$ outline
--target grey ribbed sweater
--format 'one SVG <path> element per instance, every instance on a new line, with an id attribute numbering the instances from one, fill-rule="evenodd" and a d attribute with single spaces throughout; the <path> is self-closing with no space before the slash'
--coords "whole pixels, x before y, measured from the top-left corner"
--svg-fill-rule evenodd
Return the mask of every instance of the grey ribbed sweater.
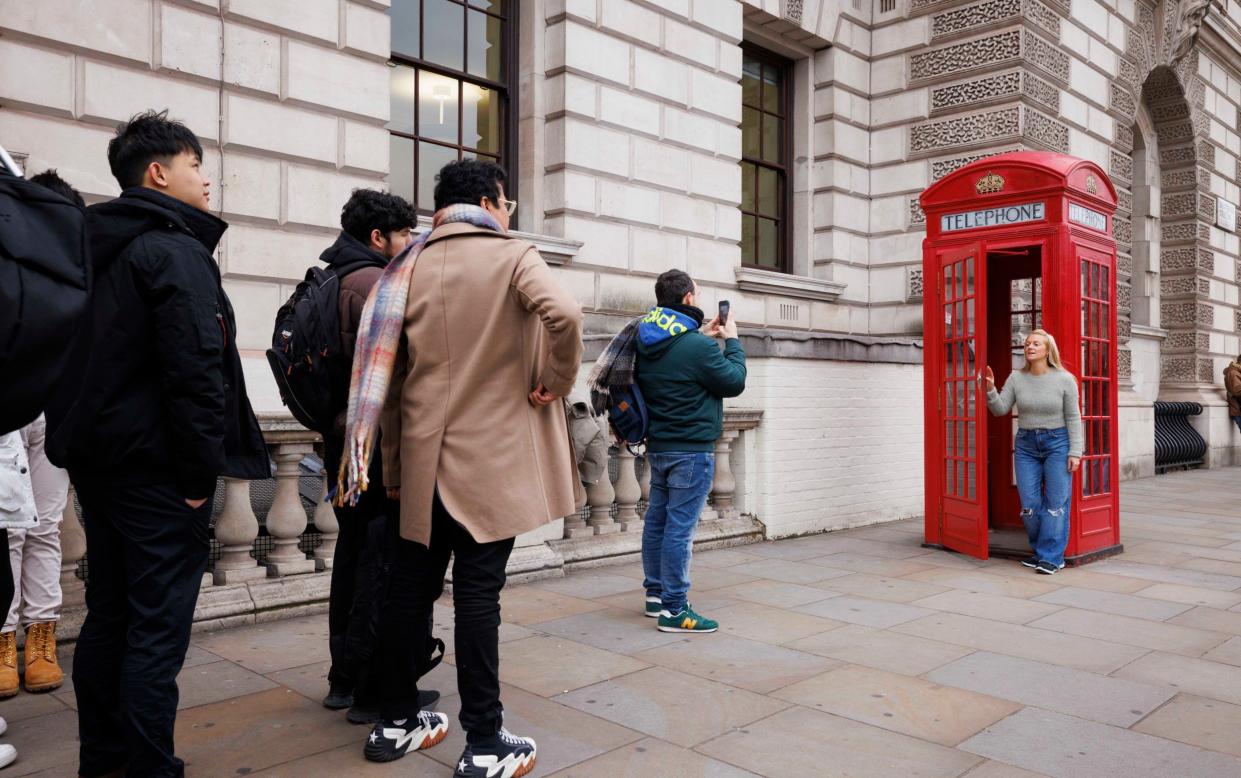
<path id="1" fill-rule="evenodd" d="M 1079 405 L 1077 384 L 1072 374 L 1065 370 L 1051 368 L 1043 376 L 1015 370 L 1006 381 L 1001 392 L 990 390 L 987 394 L 988 409 L 996 416 L 1008 414 L 1016 404 L 1019 415 L 1019 429 L 1051 429 L 1066 427 L 1069 435 L 1069 456 L 1080 457 L 1083 451 L 1083 433 Z"/>

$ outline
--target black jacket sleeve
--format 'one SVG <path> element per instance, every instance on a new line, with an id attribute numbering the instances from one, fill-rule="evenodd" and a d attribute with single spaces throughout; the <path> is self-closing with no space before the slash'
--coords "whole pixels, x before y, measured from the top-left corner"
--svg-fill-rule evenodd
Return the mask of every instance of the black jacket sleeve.
<path id="1" fill-rule="evenodd" d="M 737 338 L 727 339 L 722 353 L 713 340 L 705 338 L 705 347 L 702 347 L 703 358 L 699 363 L 699 383 L 712 395 L 723 398 L 739 396 L 744 391 L 747 372 L 744 352 Z"/>
<path id="2" fill-rule="evenodd" d="M 163 391 L 163 423 L 176 460 L 172 465 L 185 499 L 199 499 L 211 496 L 217 476 L 225 466 L 225 397 L 223 365 L 227 327 L 219 302 L 219 283 L 204 249 L 161 235 L 135 254 L 138 280 L 152 315 L 159 380 Z"/>

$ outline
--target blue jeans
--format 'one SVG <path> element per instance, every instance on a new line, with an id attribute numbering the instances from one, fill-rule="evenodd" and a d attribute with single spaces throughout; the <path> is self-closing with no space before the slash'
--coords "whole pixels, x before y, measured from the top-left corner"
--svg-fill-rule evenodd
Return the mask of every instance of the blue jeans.
<path id="1" fill-rule="evenodd" d="M 661 598 L 662 608 L 674 614 L 684 609 L 690 584 L 689 575 L 693 534 L 713 481 L 715 461 L 714 453 L 696 452 L 652 452 L 647 454 L 647 464 L 651 469 L 649 505 L 644 520 L 642 558 L 645 577 L 644 584 L 648 596 Z"/>
<path id="2" fill-rule="evenodd" d="M 1233 416 L 1232 419 L 1236 425 L 1239 431 L 1241 431 L 1241 416 Z"/>
<path id="3" fill-rule="evenodd" d="M 1064 552 L 1068 541 L 1069 509 L 1073 479 L 1067 465 L 1069 446 L 1068 432 L 1064 427 L 1053 429 L 1018 429 L 1014 449 L 1016 480 L 1022 506 L 1021 516 L 1034 554 L 1038 559 L 1060 566 L 1064 564 Z"/>

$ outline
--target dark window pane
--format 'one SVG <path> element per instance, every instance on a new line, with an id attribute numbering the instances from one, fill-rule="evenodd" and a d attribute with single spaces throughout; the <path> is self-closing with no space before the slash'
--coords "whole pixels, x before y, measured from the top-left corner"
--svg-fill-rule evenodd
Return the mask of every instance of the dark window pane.
<path id="1" fill-rule="evenodd" d="M 762 160 L 781 165 L 782 138 L 784 121 L 769 114 L 764 114 L 762 118 Z"/>
<path id="2" fill-rule="evenodd" d="M 500 149 L 501 124 L 500 119 L 500 101 L 498 95 L 492 90 L 464 82 L 463 86 L 463 145 L 475 147 L 484 152 L 498 153 Z"/>
<path id="3" fill-rule="evenodd" d="M 478 8 L 498 14 L 502 12 L 502 0 L 469 0 L 469 4 L 473 7 Z"/>
<path id="4" fill-rule="evenodd" d="M 404 137 L 392 135 L 390 139 L 390 160 L 389 191 L 404 198 L 412 203 L 414 199 L 414 141 Z"/>
<path id="5" fill-rule="evenodd" d="M 755 249 L 756 236 L 755 217 L 748 215 L 742 215 L 742 231 L 741 246 L 742 262 L 745 264 L 756 264 Z"/>
<path id="6" fill-rule="evenodd" d="M 415 117 L 416 71 L 412 68 L 401 64 L 391 68 L 390 78 L 391 104 L 389 128 L 395 130 L 412 134 L 415 130 Z"/>
<path id="7" fill-rule="evenodd" d="M 760 106 L 760 95 L 761 63 L 747 56 L 743 62 L 742 88 L 743 86 L 742 99 L 743 105 L 754 106 Z"/>
<path id="8" fill-rule="evenodd" d="M 424 59 L 457 71 L 462 70 L 464 65 L 464 7 L 448 0 L 424 0 L 424 20 L 427 32 L 423 55 Z"/>
<path id="9" fill-rule="evenodd" d="M 427 211 L 434 211 L 434 196 L 435 178 L 444 165 L 458 158 L 457 150 L 423 142 L 419 142 L 417 205 L 419 209 Z"/>
<path id="10" fill-rule="evenodd" d="M 780 205 L 779 191 L 781 175 L 776 171 L 768 168 L 760 168 L 758 172 L 758 212 L 766 216 L 780 217 L 779 209 Z"/>
<path id="11" fill-rule="evenodd" d="M 755 158 L 759 157 L 759 111 L 749 108 L 743 108 L 742 115 L 743 148 L 742 153 L 743 157 Z"/>
<path id="12" fill-rule="evenodd" d="M 764 68 L 763 87 L 763 108 L 767 111 L 783 114 L 782 85 L 783 81 L 781 69 L 767 64 Z"/>
<path id="13" fill-rule="evenodd" d="M 756 167 L 753 163 L 741 162 L 742 180 L 742 197 L 741 210 L 752 212 L 756 210 Z"/>
<path id="14" fill-rule="evenodd" d="M 499 81 L 503 79 L 502 34 L 502 23 L 500 19 L 471 9 L 468 13 L 468 72 L 474 75 L 487 78 L 494 81 Z"/>
<path id="15" fill-rule="evenodd" d="M 458 143 L 458 80 L 426 71 L 419 71 L 419 110 L 418 133 L 420 137 L 440 140 L 455 144 Z"/>
<path id="16" fill-rule="evenodd" d="M 759 218 L 758 223 L 758 233 L 757 264 L 767 267 L 779 268 L 778 222 L 772 220 Z"/>
<path id="17" fill-rule="evenodd" d="M 392 0 L 390 10 L 391 48 L 392 52 L 416 58 L 420 56 L 419 38 L 420 24 L 420 0 Z"/>

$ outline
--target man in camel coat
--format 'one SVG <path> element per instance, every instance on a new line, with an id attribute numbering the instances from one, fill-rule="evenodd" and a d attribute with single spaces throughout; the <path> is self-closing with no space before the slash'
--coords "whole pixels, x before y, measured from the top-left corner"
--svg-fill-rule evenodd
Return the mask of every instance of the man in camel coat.
<path id="1" fill-rule="evenodd" d="M 391 674 L 381 716 L 366 753 L 371 760 L 386 761 L 438 742 L 448 721 L 439 714 L 418 710 L 409 656 L 425 656 L 430 610 L 442 591 L 450 552 L 453 556 L 456 668 L 467 747 L 457 765 L 457 776 L 521 775 L 533 767 L 535 743 L 503 730 L 498 673 L 499 598 L 515 536 L 574 512 L 581 489 L 561 398 L 571 391 L 582 359 L 582 311 L 531 244 L 506 233 L 515 202 L 504 197 L 505 171 L 493 164 L 468 160 L 449 164 L 441 171 L 435 193 L 437 224 L 414 261 L 401 338 L 381 422 L 383 477 L 391 495 L 400 499 L 400 525 L 387 609 L 375 659 Z M 473 211 L 475 221 L 450 221 L 462 211 Z"/>

